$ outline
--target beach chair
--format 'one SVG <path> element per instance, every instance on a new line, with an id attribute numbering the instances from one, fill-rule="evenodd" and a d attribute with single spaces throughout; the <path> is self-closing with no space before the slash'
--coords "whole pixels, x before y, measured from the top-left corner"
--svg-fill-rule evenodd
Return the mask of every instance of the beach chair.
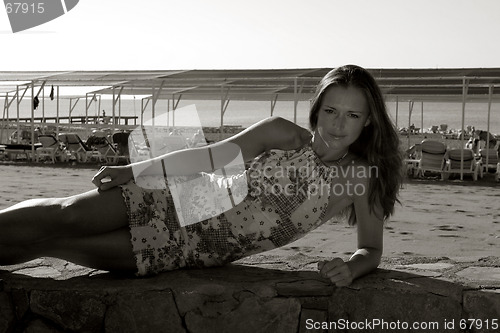
<path id="1" fill-rule="evenodd" d="M 68 152 L 79 162 L 85 163 L 94 160 L 100 161 L 102 157 L 99 151 L 95 151 L 88 147 L 81 139 L 77 133 L 60 133 L 59 136 L 59 140 L 63 142 Z"/>
<path id="2" fill-rule="evenodd" d="M 65 148 L 63 143 L 57 139 L 54 135 L 39 135 L 38 139 L 42 146 L 36 150 L 35 158 L 37 163 L 41 161 L 41 160 L 46 158 L 51 159 L 52 163 L 56 163 L 57 158 L 62 162 L 66 162 L 69 158 L 68 153 Z"/>
<path id="3" fill-rule="evenodd" d="M 450 174 L 471 174 L 475 182 L 478 178 L 478 176 L 482 177 L 482 173 L 481 162 L 475 159 L 474 152 L 470 149 L 462 149 L 456 148 L 448 151 L 446 155 L 445 178 L 446 180 Z"/>
<path id="4" fill-rule="evenodd" d="M 108 164 L 118 164 L 119 157 L 118 152 L 114 146 L 110 143 L 106 136 L 100 136 L 92 135 L 86 140 L 86 145 L 92 150 L 94 154 L 97 152 L 100 154 L 96 154 L 96 158 L 98 158 L 100 162 L 105 162 Z"/>
<path id="5" fill-rule="evenodd" d="M 441 179 L 444 179 L 445 156 L 446 152 L 446 146 L 442 142 L 430 140 L 423 140 L 420 147 L 421 151 L 421 155 L 420 160 L 418 164 L 418 169 L 417 173 L 420 177 L 424 177 L 426 171 L 437 173 L 441 174 Z"/>
<path id="6" fill-rule="evenodd" d="M 27 144 L 4 144 L 4 158 L 13 161 L 20 159 L 32 160 L 32 146 Z M 34 145 L 35 151 L 35 155 L 37 149 L 41 147 L 41 143 L 35 143 Z"/>
<path id="7" fill-rule="evenodd" d="M 135 162 L 156 157 L 175 151 L 188 148 L 188 143 L 185 137 L 178 135 L 166 135 L 159 133 L 156 137 L 150 133 L 146 133 L 143 131 L 133 131 L 129 137 L 129 150 L 131 161 Z"/>
<path id="8" fill-rule="evenodd" d="M 479 155 L 481 159 L 482 171 L 487 173 L 490 169 L 494 169 L 496 174 L 499 168 L 499 164 L 500 160 L 499 161 L 498 151 L 495 149 L 491 148 L 489 149 L 480 149 L 479 151 Z"/>
<path id="9" fill-rule="evenodd" d="M 118 159 L 117 163 L 123 162 L 126 164 L 130 163 L 129 140 L 130 132 L 115 132 L 111 137 L 112 141 L 112 145 L 114 146 L 117 153 Z"/>
<path id="10" fill-rule="evenodd" d="M 434 125 L 429 128 L 429 132 L 433 133 L 437 133 L 439 129 L 439 126 L 435 125 Z"/>

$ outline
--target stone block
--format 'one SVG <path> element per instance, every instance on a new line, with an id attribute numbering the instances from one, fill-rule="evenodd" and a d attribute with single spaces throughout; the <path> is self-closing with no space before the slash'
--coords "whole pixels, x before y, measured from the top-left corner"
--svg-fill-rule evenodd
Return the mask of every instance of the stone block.
<path id="1" fill-rule="evenodd" d="M 276 288 L 278 295 L 283 296 L 299 297 L 304 296 L 328 296 L 332 295 L 336 287 L 330 283 L 326 281 L 314 280 L 308 279 L 310 280 L 303 280 L 288 282 L 281 282 L 276 284 Z"/>
<path id="2" fill-rule="evenodd" d="M 93 332 L 100 331 L 102 328 L 106 306 L 96 294 L 67 290 L 61 290 L 45 291 L 35 290 L 31 292 L 30 303 L 30 307 L 32 312 L 50 320 L 54 322 L 65 330 L 70 330 L 82 332 Z"/>
<path id="3" fill-rule="evenodd" d="M 233 310 L 227 313 L 214 317 L 209 314 L 204 313 L 199 309 L 188 312 L 185 317 L 186 327 L 190 333 L 221 333 L 225 332 L 230 333 L 236 332 L 243 333 L 265 332 L 282 333 L 297 332 L 298 328 L 300 311 L 300 303 L 295 299 L 282 299 L 284 298 L 262 299 L 254 297 L 252 298 L 246 298 Z"/>
<path id="4" fill-rule="evenodd" d="M 0 331 L 1 333 L 10 331 L 15 322 L 15 314 L 13 306 L 11 300 L 9 296 L 6 292 L 0 292 Z"/>
<path id="5" fill-rule="evenodd" d="M 23 333 L 60 333 L 63 332 L 59 330 L 46 324 L 46 323 L 39 319 L 36 319 L 29 323 Z"/>
<path id="6" fill-rule="evenodd" d="M 398 332 L 427 332 L 434 329 L 413 329 L 411 325 L 423 323 L 438 326 L 442 331 L 445 319 L 458 321 L 461 317 L 462 309 L 461 303 L 450 298 L 418 290 L 411 292 L 394 289 L 376 289 L 368 288 L 357 290 L 346 288 L 339 288 L 330 299 L 329 308 L 329 321 L 338 322 L 348 320 L 357 323 L 380 323 L 366 330 L 374 333 L 381 332 L 386 332 L 391 329 Z M 458 327 L 457 330 L 446 330 L 446 332 L 459 332 Z M 403 325 L 409 324 L 408 330 Z M 387 326 L 381 326 L 385 322 Z M 399 322 L 401 325 L 395 326 Z"/>
<path id="7" fill-rule="evenodd" d="M 10 293 L 13 301 L 13 305 L 15 310 L 16 316 L 18 320 L 21 320 L 24 316 L 29 310 L 30 306 L 29 301 L 30 303 L 29 296 L 26 290 L 22 289 L 16 289 L 11 289 Z"/>
<path id="8" fill-rule="evenodd" d="M 303 309 L 300 316 L 299 333 L 308 333 L 312 332 L 317 333 L 325 333 L 329 331 L 326 329 L 321 329 L 322 323 L 327 322 L 328 318 L 328 314 L 327 311 L 323 311 L 311 309 Z"/>
<path id="9" fill-rule="evenodd" d="M 302 309 L 323 310 L 328 310 L 328 307 L 329 297 L 320 296 L 316 296 L 312 297 L 308 296 L 309 297 L 299 297 L 297 298 L 301 304 Z"/>
<path id="10" fill-rule="evenodd" d="M 177 309 L 172 293 L 169 291 L 153 291 L 149 292 L 135 293 L 117 295 L 115 302 L 107 309 L 105 321 L 105 332 L 135 333 L 150 332 L 185 332 L 182 321 Z"/>
<path id="11" fill-rule="evenodd" d="M 497 319 L 497 324 L 500 325 L 500 290 L 476 290 L 474 291 L 468 291 L 464 292 L 463 305 L 464 310 L 466 313 L 467 319 L 475 319 L 476 322 L 469 321 L 468 323 L 471 327 L 471 332 L 477 333 L 481 332 L 494 332 L 490 325 L 491 325 L 493 319 Z M 486 329 L 488 325 L 489 329 Z"/>

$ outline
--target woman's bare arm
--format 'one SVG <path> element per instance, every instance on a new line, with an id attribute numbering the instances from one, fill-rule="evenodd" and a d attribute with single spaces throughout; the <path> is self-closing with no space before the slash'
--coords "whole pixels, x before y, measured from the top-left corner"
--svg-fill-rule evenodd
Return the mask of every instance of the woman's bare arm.
<path id="1" fill-rule="evenodd" d="M 280 149 L 287 150 L 299 148 L 310 140 L 311 136 L 309 131 L 285 119 L 278 117 L 271 117 L 258 122 L 245 130 L 227 139 L 208 146 L 177 151 L 121 168 L 102 168 L 92 181 L 101 189 L 106 189 L 116 186 L 133 177 L 148 175 L 161 175 L 165 173 L 169 176 L 194 174 L 200 172 L 206 172 L 220 169 L 228 164 L 243 163 L 249 161 L 270 149 Z M 111 178 L 109 182 L 103 183 L 102 179 Z"/>
<path id="2" fill-rule="evenodd" d="M 368 195 L 367 193 L 354 199 L 354 204 L 357 221 L 357 251 L 351 257 L 348 263 L 353 279 L 357 278 L 366 274 L 378 267 L 383 251 L 383 225 L 382 210 L 377 204 L 372 212 L 368 203 Z"/>
<path id="3" fill-rule="evenodd" d="M 362 179 L 359 185 L 365 186 L 365 190 L 363 195 L 354 195 L 354 210 L 356 215 L 357 225 L 357 250 L 346 263 L 340 258 L 335 258 L 330 261 L 323 261 L 318 263 L 318 267 L 322 276 L 329 279 L 338 286 L 346 286 L 351 284 L 353 280 L 366 274 L 377 268 L 380 263 L 383 250 L 383 228 L 382 209 L 376 204 L 374 210 L 371 211 L 368 200 L 368 193 L 369 179 Z"/>

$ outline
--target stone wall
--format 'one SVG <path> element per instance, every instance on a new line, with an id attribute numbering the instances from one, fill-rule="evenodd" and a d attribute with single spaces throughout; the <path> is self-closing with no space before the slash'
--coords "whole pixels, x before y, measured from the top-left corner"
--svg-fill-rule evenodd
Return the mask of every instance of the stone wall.
<path id="1" fill-rule="evenodd" d="M 381 269 L 357 281 L 348 288 L 336 288 L 313 271 L 290 271 L 235 264 L 220 268 L 171 272 L 148 278 L 123 277 L 101 272 L 84 271 L 72 277 L 44 278 L 39 265 L 20 271 L 0 271 L 0 332 L 191 332 L 270 332 L 275 333 L 306 332 L 493 332 L 498 330 L 484 329 L 487 320 L 490 326 L 495 318 L 500 322 L 500 295 L 497 282 L 479 284 L 462 280 L 455 281 L 445 276 L 438 278 L 414 273 L 410 264 L 401 270 Z M 468 318 L 481 320 L 483 328 L 460 329 L 460 321 Z M 405 324 L 427 326 L 423 329 L 404 329 Z M 29 269 L 36 270 L 28 274 Z"/>

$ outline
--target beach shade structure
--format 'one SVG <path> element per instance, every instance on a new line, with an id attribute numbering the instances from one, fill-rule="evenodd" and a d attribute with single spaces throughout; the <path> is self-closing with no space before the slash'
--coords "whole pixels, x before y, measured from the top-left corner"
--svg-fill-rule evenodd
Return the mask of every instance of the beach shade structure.
<path id="1" fill-rule="evenodd" d="M 494 169 L 497 173 L 500 160 L 499 162 L 498 151 L 495 149 L 491 148 L 489 149 L 480 149 L 479 151 L 479 155 L 481 159 L 481 163 L 483 171 L 488 173 L 489 169 Z"/>
<path id="2" fill-rule="evenodd" d="M 59 136 L 59 140 L 63 142 L 68 152 L 70 152 L 71 156 L 75 157 L 78 162 L 86 163 L 94 160 L 100 161 L 102 157 L 99 151 L 93 150 L 86 145 L 77 133 L 60 133 Z"/>
<path id="3" fill-rule="evenodd" d="M 478 176 L 482 178 L 482 173 L 481 162 L 475 159 L 474 153 L 471 149 L 463 148 L 465 149 L 455 148 L 447 151 L 445 158 L 446 158 L 446 162 L 444 178 L 447 179 L 449 175 L 454 173 L 462 175 L 465 174 L 471 174 L 475 182 L 478 178 Z"/>
<path id="4" fill-rule="evenodd" d="M 65 148 L 63 143 L 57 139 L 54 135 L 39 135 L 38 139 L 42 146 L 37 149 L 35 159 L 36 157 L 36 162 L 40 162 L 43 159 L 48 158 L 52 163 L 56 163 L 58 159 L 62 162 L 66 162 L 69 158 L 68 153 Z"/>
<path id="5" fill-rule="evenodd" d="M 444 174 L 446 147 L 442 142 L 431 140 L 423 140 L 421 143 L 421 157 L 419 163 L 417 174 L 423 177 L 426 171 L 437 173 L 441 174 L 441 178 L 444 179 Z"/>

